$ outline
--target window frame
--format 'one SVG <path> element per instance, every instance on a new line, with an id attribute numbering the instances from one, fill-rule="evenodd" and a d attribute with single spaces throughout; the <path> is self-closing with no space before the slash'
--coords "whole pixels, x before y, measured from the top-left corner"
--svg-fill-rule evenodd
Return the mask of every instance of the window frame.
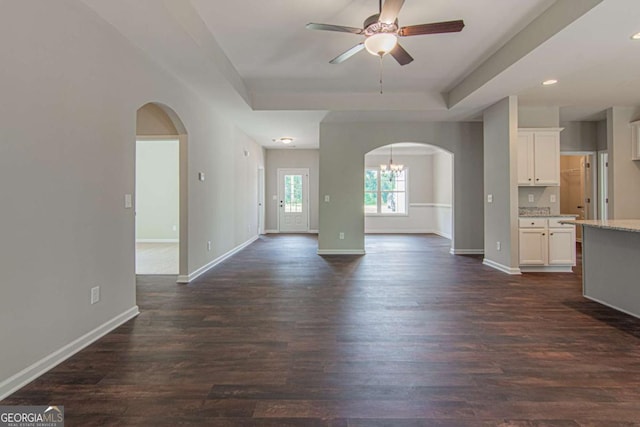
<path id="1" fill-rule="evenodd" d="M 363 209 L 365 216 L 376 217 L 404 217 L 409 216 L 409 208 L 410 204 L 409 197 L 409 169 L 406 167 L 403 168 L 405 184 L 405 191 L 393 191 L 396 192 L 405 194 L 405 207 L 404 212 L 400 213 L 381 212 L 382 202 L 382 193 L 389 191 L 382 191 L 380 183 L 381 179 L 381 172 L 379 166 L 365 166 L 363 177 L 363 181 L 366 180 L 366 171 L 371 170 L 376 171 L 376 177 L 377 183 L 375 192 L 371 191 L 367 191 L 364 187 L 365 182 L 363 182 L 363 200 L 367 193 L 371 193 L 376 194 L 376 212 L 366 212 L 366 206 L 363 202 Z"/>

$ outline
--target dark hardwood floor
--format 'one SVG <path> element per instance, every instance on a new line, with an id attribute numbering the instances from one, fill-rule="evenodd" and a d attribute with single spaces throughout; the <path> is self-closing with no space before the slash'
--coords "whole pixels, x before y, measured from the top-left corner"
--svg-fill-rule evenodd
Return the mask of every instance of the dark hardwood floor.
<path id="1" fill-rule="evenodd" d="M 140 315 L 7 399 L 0 404 L 64 404 L 67 426 L 152 426 L 161 425 L 299 427 L 331 426 L 336 427 L 501 426 L 640 426 L 640 321 L 582 298 L 579 274 L 530 274 L 511 277 L 482 265 L 480 257 L 448 255 L 448 240 L 432 235 L 396 236 L 367 236 L 367 256 L 317 256 L 315 235 L 266 236 L 187 286 L 174 284 L 174 277 L 140 277 L 138 288 Z"/>

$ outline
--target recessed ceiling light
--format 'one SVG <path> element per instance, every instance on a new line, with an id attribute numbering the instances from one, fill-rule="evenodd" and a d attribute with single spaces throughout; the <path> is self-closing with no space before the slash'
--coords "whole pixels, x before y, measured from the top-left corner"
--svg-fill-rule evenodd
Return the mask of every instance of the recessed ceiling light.
<path id="1" fill-rule="evenodd" d="M 636 40 L 640 40 L 640 32 L 638 33 L 636 33 L 631 36 L 631 39 Z"/>
<path id="2" fill-rule="evenodd" d="M 542 82 L 542 85 L 549 86 L 549 85 L 553 85 L 559 82 L 555 79 L 550 79 Z"/>
<path id="3" fill-rule="evenodd" d="M 295 140 L 291 137 L 282 137 L 280 138 L 271 140 L 274 142 L 277 142 L 285 144 L 290 144 Z"/>

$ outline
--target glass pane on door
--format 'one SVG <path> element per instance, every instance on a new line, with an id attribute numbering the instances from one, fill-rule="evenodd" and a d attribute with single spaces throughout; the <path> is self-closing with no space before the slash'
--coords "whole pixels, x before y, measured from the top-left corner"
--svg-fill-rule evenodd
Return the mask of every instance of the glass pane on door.
<path id="1" fill-rule="evenodd" d="M 284 211 L 287 213 L 297 213 L 302 212 L 302 175 L 284 175 Z"/>

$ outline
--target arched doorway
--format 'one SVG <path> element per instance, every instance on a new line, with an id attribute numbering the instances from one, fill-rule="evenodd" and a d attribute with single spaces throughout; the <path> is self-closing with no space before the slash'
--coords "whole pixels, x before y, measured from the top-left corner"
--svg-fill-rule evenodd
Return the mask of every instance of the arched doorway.
<path id="1" fill-rule="evenodd" d="M 453 236 L 453 154 L 446 150 L 432 145 L 421 143 L 395 143 L 376 148 L 365 154 L 364 189 L 365 221 L 365 234 L 436 234 L 450 240 Z M 394 172 L 390 171 L 390 164 L 398 169 Z"/>
<path id="2" fill-rule="evenodd" d="M 187 247 L 188 229 L 187 206 L 187 132 L 185 126 L 173 109 L 161 103 L 148 103 L 137 109 L 136 120 L 136 192 L 135 196 L 136 218 L 136 274 L 169 274 L 178 276 L 178 281 L 187 274 Z"/>

